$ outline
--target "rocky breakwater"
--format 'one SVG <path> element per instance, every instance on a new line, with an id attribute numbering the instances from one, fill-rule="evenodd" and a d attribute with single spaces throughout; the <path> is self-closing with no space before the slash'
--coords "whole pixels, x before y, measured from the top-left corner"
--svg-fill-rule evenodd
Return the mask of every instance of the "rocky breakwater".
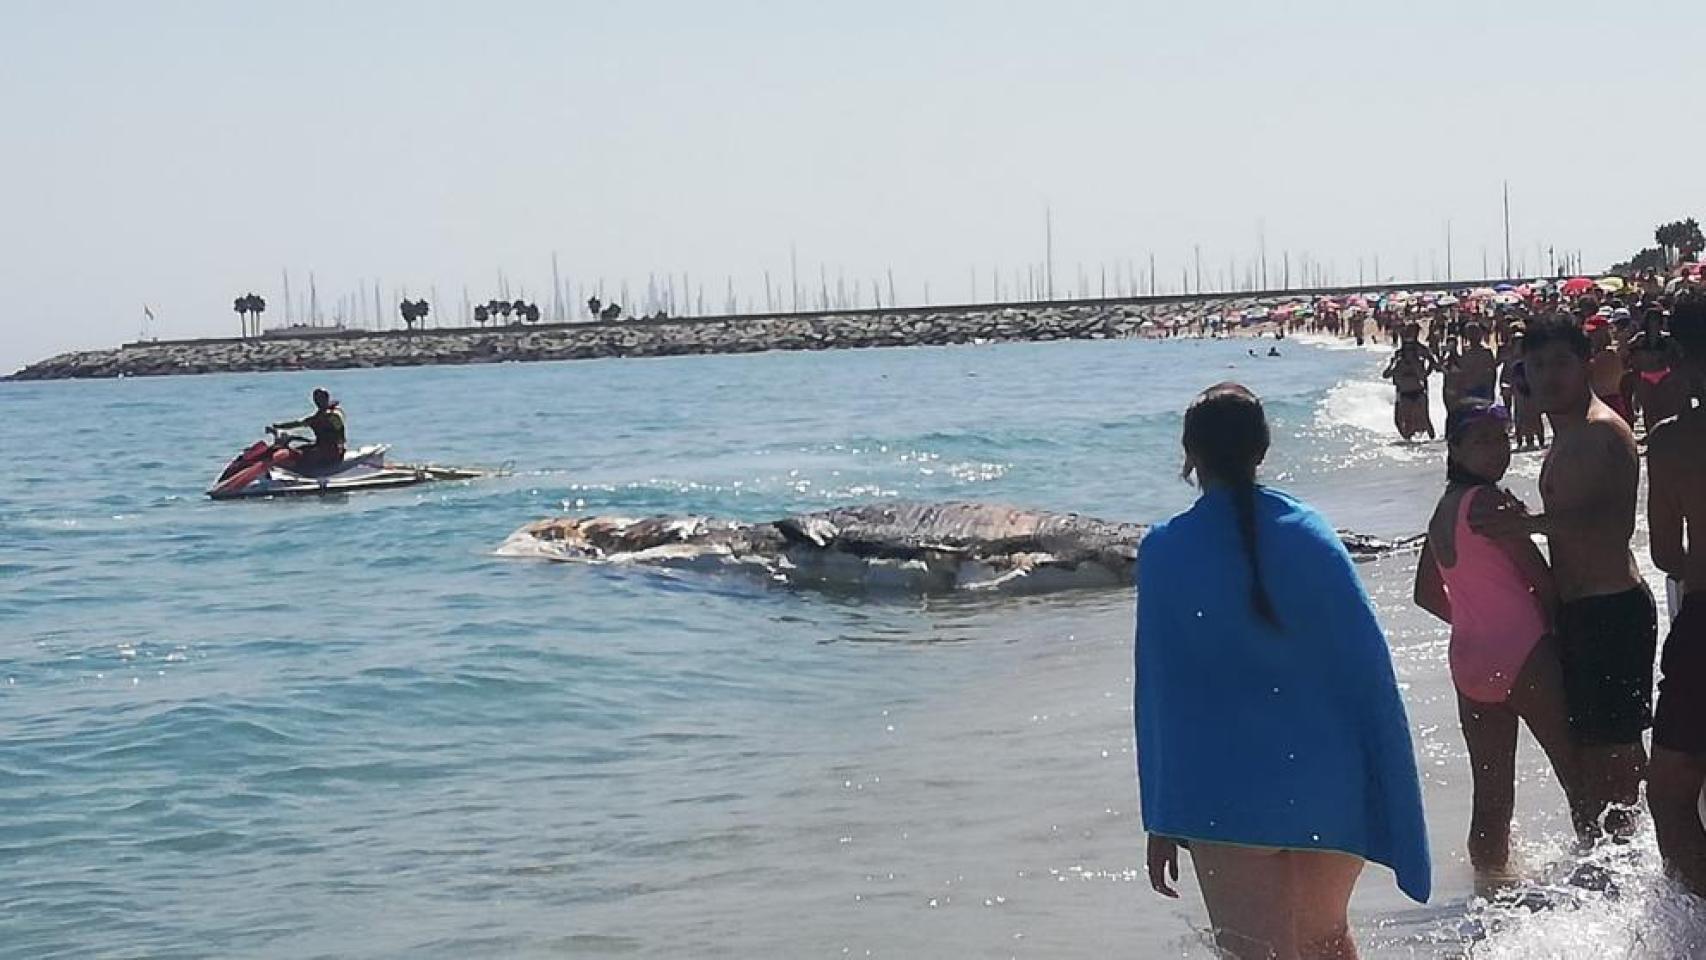
<path id="1" fill-rule="evenodd" d="M 1231 313 L 1255 301 L 1038 305 L 656 320 L 638 320 L 493 329 L 468 328 L 290 337 L 133 343 L 111 350 L 66 353 L 27 367 L 7 379 L 32 380 L 532 361 L 976 343 L 987 342 L 1126 338 L 1158 334 L 1171 326 L 1189 324 L 1210 313 Z"/>

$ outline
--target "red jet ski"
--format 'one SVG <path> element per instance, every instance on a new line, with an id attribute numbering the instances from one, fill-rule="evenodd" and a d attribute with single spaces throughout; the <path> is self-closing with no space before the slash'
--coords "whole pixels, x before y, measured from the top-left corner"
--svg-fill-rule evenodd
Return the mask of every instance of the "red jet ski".
<path id="1" fill-rule="evenodd" d="M 350 449 L 339 464 L 307 472 L 294 469 L 299 449 L 312 443 L 310 439 L 270 430 L 274 439 L 254 443 L 231 460 L 207 495 L 218 500 L 300 495 L 319 495 L 410 486 L 431 481 L 472 479 L 486 475 L 486 471 L 428 465 L 388 464 L 385 459 L 389 445 L 376 445 Z"/>

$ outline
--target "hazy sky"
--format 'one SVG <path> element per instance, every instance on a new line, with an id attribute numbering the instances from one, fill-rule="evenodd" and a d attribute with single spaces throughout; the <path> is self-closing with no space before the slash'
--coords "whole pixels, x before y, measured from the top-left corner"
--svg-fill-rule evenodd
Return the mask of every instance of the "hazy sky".
<path id="1" fill-rule="evenodd" d="M 902 300 L 962 300 L 997 267 L 1010 294 L 1013 270 L 1042 260 L 1044 208 L 1053 208 L 1057 293 L 1075 285 L 1080 262 L 1097 288 L 1100 264 L 1146 272 L 1153 251 L 1163 285 L 1174 286 L 1200 244 L 1207 279 L 1254 258 L 1263 234 L 1274 281 L 1283 250 L 1372 277 L 1443 269 L 1448 218 L 1460 277 L 1501 260 L 1500 183 L 1511 180 L 1513 242 L 1531 270 L 1545 261 L 1536 243 L 1579 251 L 1596 268 L 1646 243 L 1657 220 L 1704 214 L 1699 106 L 1706 79 L 1699 3 L 1071 2 L 638 2 L 296 3 L 0 0 L 0 297 L 0 368 L 135 337 L 145 302 L 164 337 L 234 333 L 233 296 L 254 289 L 282 319 L 281 270 L 300 296 L 313 270 L 324 310 L 360 284 L 438 294 L 441 314 L 494 295 L 499 270 L 536 301 L 549 302 L 553 250 L 568 282 L 642 294 L 649 273 L 687 273 L 717 308 L 729 276 L 742 297 L 763 301 L 763 270 L 786 287 L 791 243 L 803 278 L 895 279 Z"/>

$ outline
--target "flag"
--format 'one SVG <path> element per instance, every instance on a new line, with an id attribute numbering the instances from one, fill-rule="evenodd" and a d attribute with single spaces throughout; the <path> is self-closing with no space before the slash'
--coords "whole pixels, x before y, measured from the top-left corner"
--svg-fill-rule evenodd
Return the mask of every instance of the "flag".
<path id="1" fill-rule="evenodd" d="M 146 318 L 151 321 L 155 320 L 155 316 L 150 308 L 144 303 L 144 313 Z"/>

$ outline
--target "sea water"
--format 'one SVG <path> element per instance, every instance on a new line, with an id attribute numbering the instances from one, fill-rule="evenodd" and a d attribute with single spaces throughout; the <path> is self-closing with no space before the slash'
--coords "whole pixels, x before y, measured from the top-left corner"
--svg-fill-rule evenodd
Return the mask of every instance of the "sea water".
<path id="1" fill-rule="evenodd" d="M 517 525 L 553 513 L 694 513 L 750 519 L 889 498 L 976 499 L 1147 522 L 1188 506 L 1194 491 L 1179 479 L 1181 410 L 1197 390 L 1224 379 L 1244 381 L 1265 398 L 1277 435 L 1266 477 L 1317 504 L 1336 525 L 1385 536 L 1420 532 L 1441 484 L 1443 448 L 1395 444 L 1377 352 L 1285 342 L 1278 358 L 1244 340 L 1037 344 L 0 385 L 0 946 L 0 957 L 973 957 L 1206 956 L 1206 922 L 1187 864 L 1179 902 L 1156 897 L 1145 882 L 1131 740 L 1131 593 L 1086 591 L 1020 599 L 815 595 L 744 578 L 502 560 L 490 552 Z M 1389 630 L 1423 775 L 1438 880 L 1431 905 L 1408 904 L 1383 868 L 1369 868 L 1352 906 L 1367 957 L 1674 957 L 1702 949 L 1703 912 L 1658 879 L 1650 836 L 1607 856 L 1611 893 L 1571 887 L 1563 798 L 1531 742 L 1519 757 L 1518 847 L 1535 882 L 1523 907 L 1476 901 L 1463 851 L 1470 787 L 1440 627 L 1409 605 L 1413 555 L 1361 567 Z M 391 442 L 395 459 L 514 468 L 506 477 L 331 499 L 210 503 L 201 491 L 266 422 L 305 415 L 310 388 L 324 384 L 345 403 L 353 443 Z M 1537 456 L 1518 455 L 1512 483 L 1532 496 Z"/>

